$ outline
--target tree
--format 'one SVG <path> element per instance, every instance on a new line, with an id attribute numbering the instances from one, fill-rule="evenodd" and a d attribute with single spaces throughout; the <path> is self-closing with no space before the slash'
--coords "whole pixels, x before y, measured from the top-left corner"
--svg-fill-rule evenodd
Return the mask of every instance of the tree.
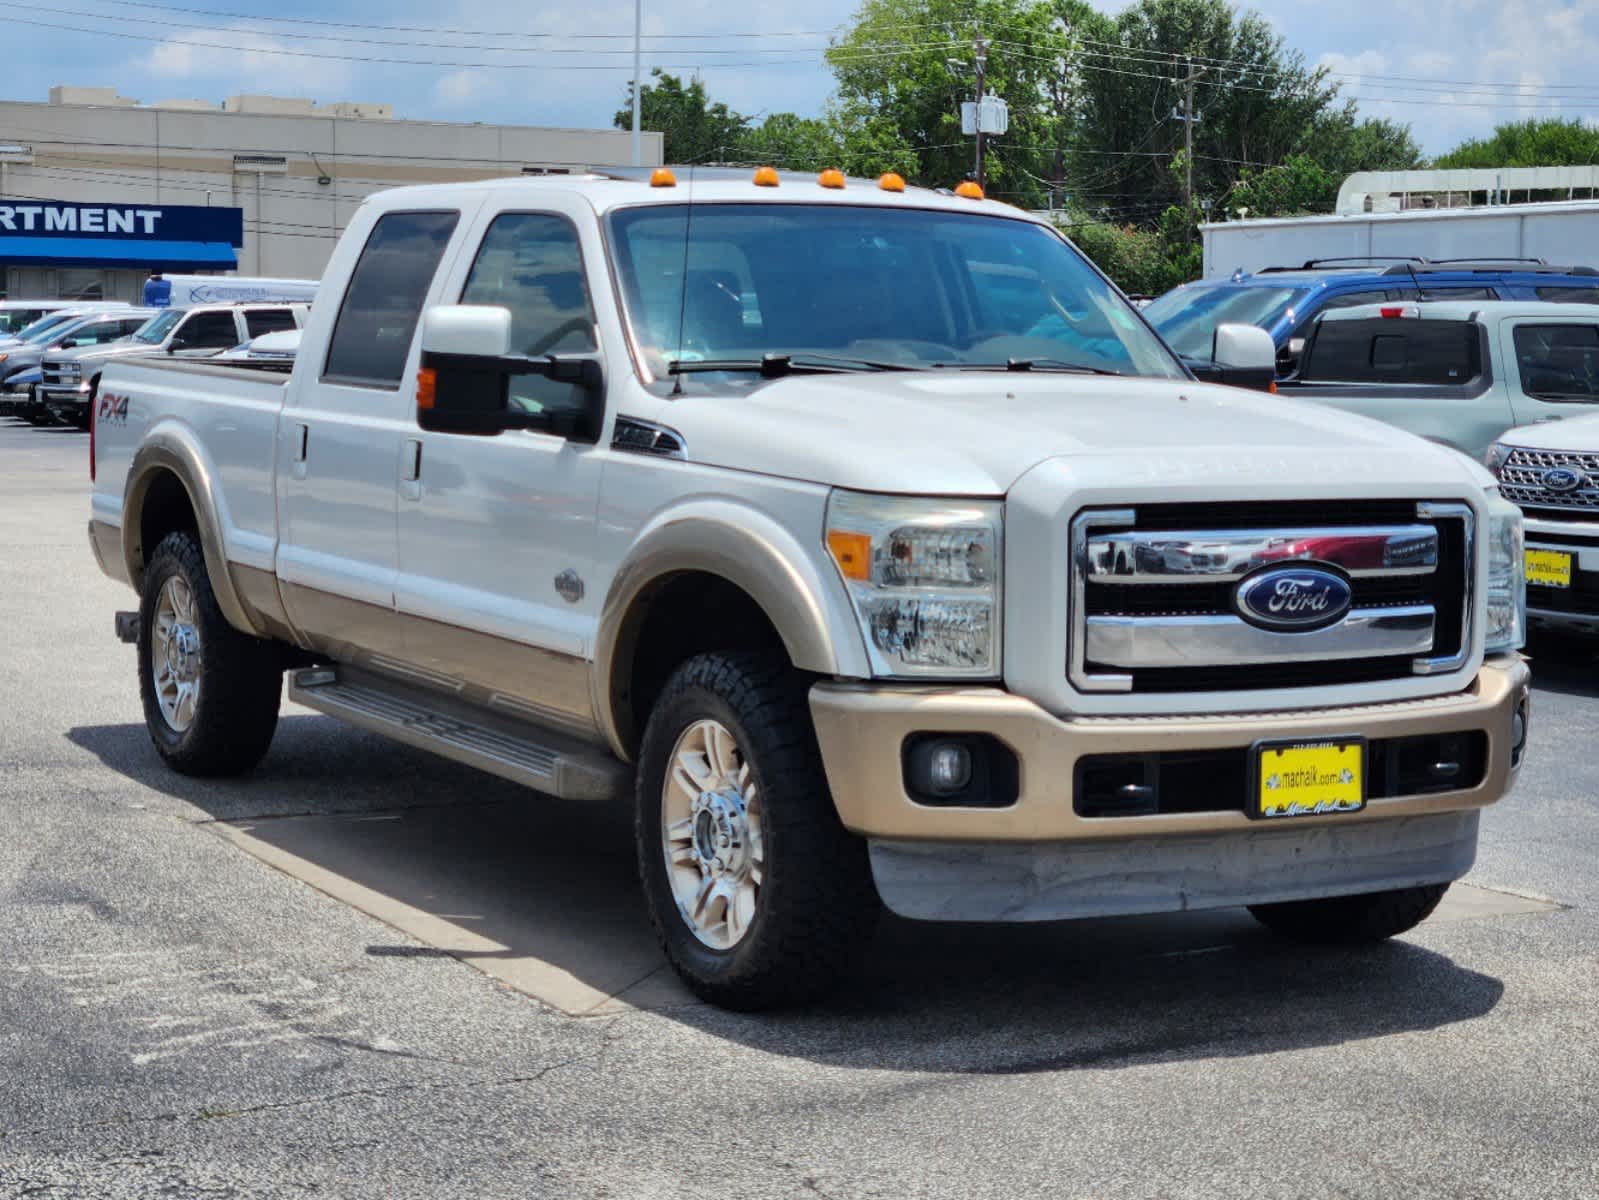
<path id="1" fill-rule="evenodd" d="M 1419 169 L 1424 163 L 1424 157 L 1408 125 L 1382 119 L 1357 120 L 1353 104 L 1348 104 L 1322 118 L 1310 131 L 1305 150 L 1333 179 L 1333 193 L 1327 197 L 1329 206 L 1336 198 L 1336 188 L 1345 176 L 1360 171 Z"/>
<path id="2" fill-rule="evenodd" d="M 1199 198 L 1224 195 L 1242 168 L 1272 166 L 1305 146 L 1308 132 L 1333 108 L 1337 90 L 1322 68 L 1310 69 L 1264 19 L 1252 13 L 1237 18 L 1228 0 L 1140 0 L 1115 16 L 1107 36 L 1085 43 L 1082 55 L 1084 105 L 1071 192 L 1085 200 L 1113 208 L 1119 217 L 1149 223 L 1182 198 L 1182 181 L 1167 169 L 1184 144 L 1184 122 L 1172 116 L 1185 102 L 1189 70 L 1195 69 L 1194 188 Z"/>
<path id="3" fill-rule="evenodd" d="M 650 73 L 654 82 L 643 86 L 640 95 L 642 129 L 664 133 L 664 157 L 666 162 L 691 163 L 723 160 L 735 151 L 749 123 L 749 118 L 731 110 L 723 103 L 710 103 L 703 81 L 695 78 L 686 84 L 681 78 L 655 69 Z M 620 129 L 631 129 L 633 91 L 630 83 L 623 108 L 616 113 L 613 124 Z"/>
<path id="4" fill-rule="evenodd" d="M 979 39 L 986 43 L 985 90 L 1005 99 L 1010 111 L 1009 132 L 988 140 L 985 172 L 990 194 L 1039 205 L 1065 162 L 1076 94 L 1067 70 L 1074 41 L 1062 15 L 1091 12 L 1080 0 L 1061 0 L 1060 8 L 1040 0 L 864 0 L 851 29 L 827 53 L 842 101 L 892 127 L 899 142 L 914 151 L 919 164 L 915 182 L 948 187 L 974 170 L 974 139 L 961 133 L 960 104 L 976 97 L 976 58 Z"/>
<path id="5" fill-rule="evenodd" d="M 916 154 L 902 139 L 897 128 L 881 116 L 861 106 L 831 102 L 821 118 L 805 118 L 792 113 L 775 113 L 745 132 L 739 146 L 740 161 L 795 170 L 816 171 L 835 166 L 851 174 L 867 176 L 893 171 L 912 178 L 919 168 Z"/>
<path id="6" fill-rule="evenodd" d="M 1275 166 L 1252 172 L 1246 169 L 1229 192 L 1224 205 L 1225 214 L 1254 217 L 1290 216 L 1326 212 L 1336 195 L 1340 180 L 1306 154 L 1290 156 Z"/>
<path id="7" fill-rule="evenodd" d="M 1599 162 L 1599 130 L 1574 119 L 1545 118 L 1499 125 L 1488 138 L 1467 140 L 1437 159 L 1433 165 L 1439 168 L 1484 168 L 1583 165 Z"/>

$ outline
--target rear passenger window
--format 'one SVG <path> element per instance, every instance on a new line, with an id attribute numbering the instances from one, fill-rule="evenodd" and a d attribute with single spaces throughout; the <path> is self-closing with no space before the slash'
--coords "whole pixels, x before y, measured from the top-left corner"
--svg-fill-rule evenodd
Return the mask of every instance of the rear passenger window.
<path id="1" fill-rule="evenodd" d="M 1328 297 L 1321 307 L 1325 311 L 1382 302 L 1388 299 L 1387 290 L 1368 290 L 1364 291 L 1348 292 Z"/>
<path id="2" fill-rule="evenodd" d="M 1481 374 L 1481 344 L 1476 322 L 1394 318 L 1320 322 L 1301 375 L 1305 380 L 1336 382 L 1375 382 L 1462 385 L 1475 379 Z"/>
<path id="3" fill-rule="evenodd" d="M 1540 300 L 1552 302 L 1567 302 L 1599 304 L 1599 286 L 1544 286 L 1535 288 L 1535 292 Z"/>
<path id="4" fill-rule="evenodd" d="M 544 214 L 511 213 L 494 219 L 476 256 L 459 303 L 466 305 L 496 305 L 508 308 L 512 316 L 511 352 L 531 357 L 592 352 L 596 347 L 593 314 L 575 230 L 564 217 Z M 512 407 L 536 414 L 586 409 L 587 395 L 574 384 L 530 374 L 510 377 L 509 402 Z"/>
<path id="5" fill-rule="evenodd" d="M 1554 325 L 1519 325 L 1513 334 L 1522 388 L 1526 394 L 1542 400 L 1586 402 L 1599 401 L 1599 327 L 1573 324 Z"/>
<path id="6" fill-rule="evenodd" d="M 176 332 L 176 338 L 182 341 L 184 349 L 228 349 L 240 341 L 233 311 L 198 312 L 182 323 Z"/>
<path id="7" fill-rule="evenodd" d="M 324 370 L 324 379 L 370 387 L 392 387 L 400 382 L 426 294 L 460 215 L 454 212 L 394 212 L 383 215 L 374 226 L 355 267 L 337 317 Z"/>
<path id="8" fill-rule="evenodd" d="M 287 309 L 251 309 L 244 312 L 248 337 L 254 338 L 267 333 L 296 329 L 293 312 Z"/>

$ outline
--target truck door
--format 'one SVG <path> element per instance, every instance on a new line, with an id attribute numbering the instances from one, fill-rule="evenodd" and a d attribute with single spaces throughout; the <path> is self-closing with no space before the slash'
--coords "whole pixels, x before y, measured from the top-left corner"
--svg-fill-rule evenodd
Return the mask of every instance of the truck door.
<path id="1" fill-rule="evenodd" d="M 595 533 L 602 450 L 549 433 L 517 430 L 486 437 L 421 431 L 413 421 L 404 436 L 400 487 L 397 601 L 409 659 L 422 668 L 536 709 L 541 718 L 585 734 L 593 729 L 587 669 L 605 581 L 595 561 Z M 491 203 L 465 244 L 443 302 L 505 306 L 513 316 L 513 354 L 593 353 L 597 343 L 590 280 L 604 261 L 591 216 L 569 198 L 550 196 L 527 208 L 509 212 Z M 512 378 L 511 402 L 539 410 L 583 401 L 573 385 L 530 375 Z M 584 246 L 579 230 L 586 229 L 594 244 Z"/>
<path id="2" fill-rule="evenodd" d="M 441 261 L 462 214 L 450 211 L 388 211 L 377 218 L 363 244 L 336 313 L 316 316 L 305 341 L 305 353 L 320 355 L 322 362 L 299 361 L 279 425 L 277 475 L 280 536 L 276 567 L 291 620 L 316 646 L 337 657 L 349 657 L 349 648 L 391 655 L 400 653 L 393 609 L 397 558 L 395 486 L 403 434 L 414 428 L 415 333 L 420 315 L 434 288 Z M 336 255 L 330 274 L 344 268 Z"/>
<path id="3" fill-rule="evenodd" d="M 1517 425 L 1532 424 L 1599 412 L 1599 320 L 1568 317 L 1541 318 L 1530 315 L 1501 322 L 1501 356 L 1510 385 L 1511 399 Z"/>
<path id="4" fill-rule="evenodd" d="M 232 309 L 198 311 L 185 318 L 174 331 L 168 343 L 169 353 L 178 358 L 203 358 L 213 356 L 242 342 L 236 314 Z"/>

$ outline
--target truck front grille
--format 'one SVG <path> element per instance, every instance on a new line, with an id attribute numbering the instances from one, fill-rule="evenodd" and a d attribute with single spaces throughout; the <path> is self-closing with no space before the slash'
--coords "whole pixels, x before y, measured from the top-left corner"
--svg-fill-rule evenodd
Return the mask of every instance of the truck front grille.
<path id="1" fill-rule="evenodd" d="M 62 363 L 46 361 L 41 366 L 41 380 L 45 385 L 75 386 L 81 381 L 81 366 L 77 363 Z"/>
<path id="2" fill-rule="evenodd" d="M 1085 510 L 1072 523 L 1072 596 L 1068 675 L 1080 691 L 1158 693 L 1307 687 L 1366 682 L 1457 670 L 1468 656 L 1473 512 L 1461 502 L 1389 502 L 1291 504 L 1151 505 L 1132 510 Z M 1318 567 L 1339 579 L 1349 592 L 1348 611 L 1305 629 L 1276 628 L 1248 612 L 1240 597 L 1249 580 L 1272 567 Z"/>
<path id="3" fill-rule="evenodd" d="M 1599 454 L 1534 450 L 1514 447 L 1500 468 L 1501 493 L 1508 499 L 1531 512 L 1554 519 L 1592 519 L 1592 514 L 1599 512 Z M 1547 477 L 1558 469 L 1576 476 L 1576 487 L 1550 488 Z M 1560 482 L 1567 482 L 1567 478 L 1556 476 Z"/>

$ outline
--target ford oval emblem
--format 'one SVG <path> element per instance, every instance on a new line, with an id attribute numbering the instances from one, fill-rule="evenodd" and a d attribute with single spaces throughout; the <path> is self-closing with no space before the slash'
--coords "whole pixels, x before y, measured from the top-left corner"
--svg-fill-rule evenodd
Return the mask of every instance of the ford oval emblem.
<path id="1" fill-rule="evenodd" d="M 1584 477 L 1579 473 L 1566 467 L 1557 467 L 1544 472 L 1540 480 L 1545 489 L 1558 493 L 1566 493 L 1577 489 L 1584 481 Z"/>
<path id="2" fill-rule="evenodd" d="M 1341 620 L 1350 609 L 1353 597 L 1351 585 L 1342 573 L 1311 565 L 1270 567 L 1250 575 L 1238 584 L 1234 598 L 1236 609 L 1243 619 L 1263 629 L 1286 632 L 1308 631 L 1332 625 Z"/>

